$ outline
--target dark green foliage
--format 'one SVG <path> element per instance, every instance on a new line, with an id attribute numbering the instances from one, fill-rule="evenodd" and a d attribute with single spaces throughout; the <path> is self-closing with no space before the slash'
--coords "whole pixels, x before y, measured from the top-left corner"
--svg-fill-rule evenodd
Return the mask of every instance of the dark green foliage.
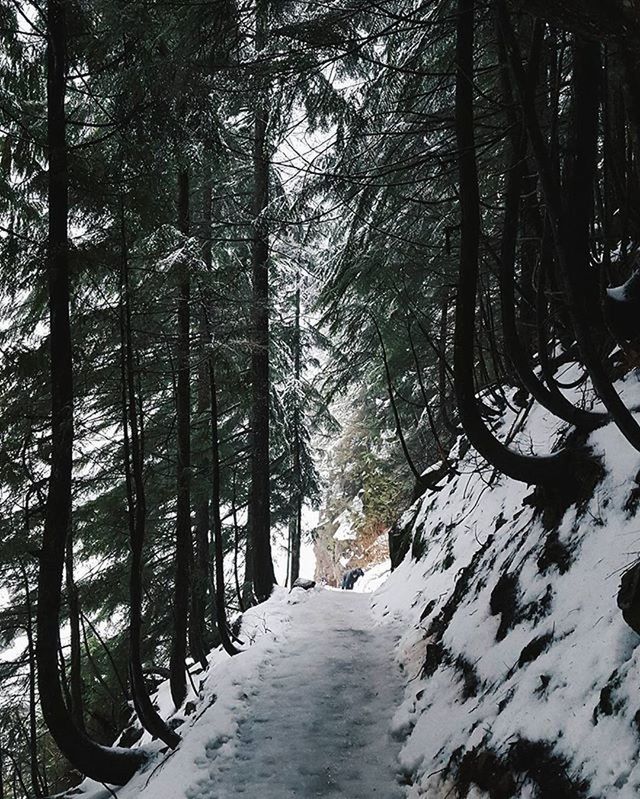
<path id="1" fill-rule="evenodd" d="M 264 2 L 264 47 L 254 42 L 254 9 L 229 1 L 190 5 L 94 0 L 70 4 L 66 116 L 69 168 L 71 308 L 75 424 L 72 534 L 82 623 L 82 683 L 88 732 L 108 744 L 129 719 L 126 703 L 129 537 L 123 425 L 122 325 L 127 293 L 146 505 L 142 658 L 147 667 L 165 667 L 170 645 L 175 532 L 177 298 L 180 268 L 190 269 L 192 505 L 202 508 L 210 498 L 209 409 L 198 384 L 201 367 L 214 355 L 219 409 L 220 484 L 223 550 L 239 562 L 238 593 L 242 593 L 250 484 L 252 311 L 251 241 L 259 227 L 269 232 L 270 510 L 273 533 L 286 536 L 300 499 L 317 505 L 322 495 L 316 456 L 333 437 L 325 513 L 333 520 L 359 498 L 358 533 L 377 541 L 417 493 L 441 487 L 453 468 L 448 452 L 467 447 L 452 398 L 453 301 L 460 297 L 459 246 L 464 234 L 456 160 L 473 155 L 477 165 L 480 230 L 469 377 L 471 399 L 489 432 L 524 450 L 516 421 L 511 430 L 495 430 L 499 410 L 529 413 L 521 390 L 508 408 L 515 372 L 505 353 L 496 276 L 505 223 L 506 177 L 512 163 L 510 135 L 522 127 L 524 107 L 534 110 L 545 147 L 524 146 L 522 190 L 516 200 L 514 279 L 518 331 L 531 366 L 540 366 L 549 391 L 556 391 L 554 358 L 562 348 L 565 365 L 576 358 L 574 312 L 557 268 L 568 245 L 539 150 L 548 150 L 553 178 L 580 201 L 577 272 L 594 294 L 605 278 L 626 281 L 640 233 L 636 107 L 619 77 L 638 56 L 622 47 L 615 14 L 603 28 L 612 46 L 600 93 L 587 98 L 576 81 L 586 46 L 562 28 L 592 33 L 602 19 L 557 18 L 557 4 L 536 0 L 534 10 L 549 26 L 520 13 L 508 18 L 524 61 L 537 41 L 542 61 L 533 101 L 504 91 L 506 52 L 500 47 L 493 4 L 478 9 L 473 26 L 473 96 L 468 105 L 472 149 L 455 145 L 456 6 L 448 0 L 427 5 Z M 28 716 L 29 656 L 24 642 L 32 611 L 50 459 L 48 297 L 43 272 L 47 240 L 45 19 L 34 5 L 32 26 L 14 3 L 0 0 L 0 557 L 4 592 L 0 609 L 0 646 L 17 648 L 1 672 L 0 738 L 18 740 L 12 753 L 20 764 L 35 759 L 20 734 Z M 536 491 L 531 500 L 543 513 L 551 533 L 539 546 L 539 569 L 568 571 L 573 553 L 559 540 L 556 523 L 569 505 L 590 496 L 602 472 L 574 435 L 566 483 Z M 519 619 L 542 619 L 551 601 L 551 592 L 520 608 L 517 574 L 504 573 L 491 597 L 491 611 L 500 617 L 499 637 Z M 441 640 L 451 616 L 472 589 L 488 540 L 458 577 L 453 594 L 431 622 L 426 674 L 444 659 Z M 259 100 L 269 108 L 265 142 L 271 188 L 259 219 L 254 214 L 253 116 Z M 35 770 L 49 775 L 43 794 L 68 784 L 70 776 L 38 721 Z M 429 545 L 428 520 L 410 542 L 412 523 L 390 532 L 394 567 L 408 552 L 420 559 Z M 494 775 L 498 793 L 511 784 L 496 754 L 477 755 L 468 765 L 467 784 Z M 176 175 L 189 169 L 190 226 L 176 224 Z M 517 773 L 527 752 L 559 773 L 558 758 L 522 745 L 511 754 Z M 477 689 L 471 663 L 457 662 L 468 697 Z M 604 365 L 613 342 L 602 325 L 595 354 Z M 576 123 L 586 99 L 593 133 L 587 142 Z M 593 405 L 593 386 L 578 379 L 580 409 Z M 205 586 L 204 603 L 209 642 L 215 607 Z M 537 638 L 521 654 L 526 662 L 540 654 L 545 641 Z M 231 611 L 242 603 L 233 585 L 226 588 Z M 637 365 L 637 354 L 625 350 L 622 371 Z M 545 790 L 582 790 L 553 780 Z M 573 170 L 585 147 L 589 170 Z M 598 46 L 590 35 L 591 63 L 598 67 Z M 638 500 L 634 488 L 625 509 L 633 514 Z M 131 280 L 123 292 L 123 260 Z M 300 291 L 301 323 L 295 320 Z"/>

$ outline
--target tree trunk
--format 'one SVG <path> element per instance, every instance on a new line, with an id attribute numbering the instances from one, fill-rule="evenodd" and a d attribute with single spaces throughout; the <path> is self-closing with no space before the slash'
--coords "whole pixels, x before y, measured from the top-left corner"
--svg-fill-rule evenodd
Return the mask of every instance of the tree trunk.
<path id="1" fill-rule="evenodd" d="M 292 486 L 290 512 L 290 584 L 292 586 L 299 576 L 300 564 L 302 504 L 301 444 L 300 425 L 300 406 L 301 350 L 300 319 L 300 274 L 299 269 L 296 276 L 293 343 L 294 357 L 294 385 L 293 433 L 292 452 Z"/>
<path id="2" fill-rule="evenodd" d="M 232 479 L 231 513 L 234 532 L 234 578 L 236 593 L 239 609 L 243 613 L 245 609 L 244 600 L 239 578 L 238 559 L 240 542 L 239 541 L 239 528 L 237 516 L 236 501 L 236 472 L 234 467 Z"/>
<path id="3" fill-rule="evenodd" d="M 206 621 L 208 604 L 210 597 L 210 493 L 211 489 L 210 462 L 208 447 L 201 447 L 199 458 L 195 471 L 199 475 L 198 492 L 194 498 L 195 512 L 194 536 L 195 540 L 193 568 L 191 582 L 191 599 L 189 633 L 189 642 L 192 657 L 200 662 L 204 669 L 208 664 L 206 653 L 212 641 L 207 641 L 208 635 Z M 202 297 L 199 312 L 199 342 L 197 384 L 197 418 L 206 425 L 209 407 L 208 346 L 207 326 L 204 303 L 209 300 L 206 295 Z M 212 222 L 211 171 L 208 165 L 204 176 L 204 211 L 203 215 L 204 231 L 203 254 L 207 276 L 212 272 L 211 226 Z"/>
<path id="4" fill-rule="evenodd" d="M 447 375 L 447 340 L 449 300 L 447 295 L 443 295 L 440 312 L 439 339 L 439 352 L 437 352 L 438 366 L 438 385 L 439 413 L 444 426 L 454 438 L 462 432 L 455 422 L 450 418 L 449 411 L 447 407 L 448 398 Z"/>
<path id="5" fill-rule="evenodd" d="M 66 68 L 66 38 L 65 3 L 60 0 L 49 0 L 47 8 L 47 142 L 49 168 L 47 270 L 50 325 L 52 436 L 52 452 L 38 580 L 37 633 L 36 655 L 39 693 L 43 717 L 57 745 L 73 766 L 87 776 L 102 782 L 122 784 L 130 779 L 145 758 L 140 752 L 111 749 L 98 745 L 77 728 L 65 703 L 57 660 L 62 579 L 67 538 L 71 527 L 72 496 L 73 385 L 68 248 L 68 175 L 65 116 Z"/>
<path id="6" fill-rule="evenodd" d="M 70 630 L 70 649 L 69 684 L 71 704 L 71 714 L 78 729 L 84 730 L 83 705 L 82 672 L 79 598 L 74 578 L 73 563 L 73 535 L 69 534 L 66 547 L 65 571 L 68 611 Z"/>
<path id="7" fill-rule="evenodd" d="M 247 533 L 245 543 L 245 553 L 244 576 L 242 587 L 242 605 L 245 610 L 255 604 L 255 597 L 253 589 L 253 549 L 252 536 L 250 532 L 251 526 L 251 505 L 249 501 L 247 523 Z"/>
<path id="8" fill-rule="evenodd" d="M 173 604 L 173 626 L 170 662 L 170 685 L 172 698 L 176 707 L 180 707 L 186 698 L 186 668 L 189 601 L 189 566 L 192 550 L 190 510 L 190 285 L 189 265 L 185 258 L 180 267 L 179 277 L 177 367 L 176 423 L 177 427 L 177 502 L 176 525 L 176 565 Z M 181 168 L 178 178 L 178 227 L 185 238 L 189 233 L 189 178 L 186 169 Z"/>
<path id="9" fill-rule="evenodd" d="M 396 434 L 403 453 L 404 458 L 416 481 L 420 481 L 420 473 L 414 463 L 407 446 L 395 398 L 393 385 L 385 345 L 379 326 L 374 317 L 372 319 L 381 348 L 387 387 L 387 391 L 396 429 Z"/>
<path id="10" fill-rule="evenodd" d="M 130 602 L 129 613 L 129 675 L 134 709 L 144 729 L 174 749 L 181 738 L 165 724 L 151 701 L 144 676 L 141 647 L 144 556 L 144 543 L 146 531 L 146 495 L 144 477 L 144 453 L 140 431 L 142 427 L 142 396 L 136 400 L 131 310 L 131 290 L 124 204 L 121 197 L 120 215 L 121 239 L 121 319 L 123 431 L 125 470 L 131 555 L 129 591 Z"/>
<path id="11" fill-rule="evenodd" d="M 574 66 L 573 129 L 579 132 L 569 169 L 566 204 L 553 172 L 534 104 L 529 101 L 518 42 L 503 0 L 498 0 L 497 6 L 515 80 L 548 207 L 548 217 L 556 246 L 558 265 L 581 357 L 597 393 L 619 429 L 632 446 L 640 452 L 640 426 L 615 390 L 600 357 L 590 324 L 593 302 L 593 294 L 585 289 L 590 247 L 589 241 L 591 205 L 597 153 L 600 56 L 598 43 L 576 40 L 574 50 Z"/>
<path id="12" fill-rule="evenodd" d="M 515 262 L 521 191 L 525 177 L 527 136 L 523 127 L 514 119 L 511 123 L 517 125 L 510 137 L 510 158 L 505 195 L 505 212 L 502 233 L 499 276 L 500 292 L 500 301 L 505 349 L 522 384 L 538 402 L 558 417 L 580 428 L 589 430 L 607 422 L 607 415 L 582 410 L 573 406 L 552 383 L 548 389 L 534 373 L 529 361 L 529 356 L 518 332 L 515 311 Z M 535 94 L 535 77 L 538 71 L 539 51 L 543 30 L 537 22 L 534 31 L 534 42 L 527 75 L 527 91 L 532 99 Z M 513 107 L 513 96 L 506 62 L 503 58 L 502 70 L 505 107 Z M 501 56 L 505 53 L 504 45 L 501 49 Z"/>
<path id="13" fill-rule="evenodd" d="M 479 270 L 479 251 L 481 227 L 480 202 L 475 146 L 473 101 L 474 49 L 474 0 L 459 0 L 456 50 L 457 58 L 455 108 L 456 134 L 460 190 L 461 224 L 460 262 L 456 309 L 454 344 L 454 385 L 460 420 L 472 446 L 490 463 L 511 478 L 528 483 L 548 484 L 565 476 L 568 464 L 565 452 L 543 457 L 526 456 L 511 450 L 496 439 L 485 424 L 477 405 L 474 375 L 474 354 L 476 299 Z"/>
<path id="14" fill-rule="evenodd" d="M 37 798 L 44 796 L 41 787 L 38 763 L 38 753 L 36 703 L 36 668 L 33 629 L 33 617 L 31 597 L 28 578 L 25 567 L 21 564 L 25 598 L 25 608 L 27 616 L 26 628 L 27 638 L 27 647 L 29 663 L 29 746 L 30 770 L 33 796 Z M 2 793 L 0 789 L 0 799 L 2 799 Z M 3 771 L 0 763 L 0 773 Z"/>
<path id="15" fill-rule="evenodd" d="M 270 167 L 267 149 L 268 108 L 266 90 L 261 79 L 258 93 L 254 125 L 253 158 L 254 175 L 253 202 L 254 227 L 252 245 L 252 320 L 251 343 L 252 404 L 251 419 L 251 478 L 249 520 L 249 533 L 251 537 L 253 587 L 258 601 L 264 601 L 270 596 L 275 580 L 271 551 L 270 530 L 270 458 L 269 454 L 270 422 L 269 312 L 269 230 L 266 214 L 269 198 L 269 177 Z M 266 44 L 266 0 L 257 0 L 256 19 L 256 51 L 259 55 Z"/>
<path id="16" fill-rule="evenodd" d="M 214 356 L 211 352 L 208 363 L 210 395 L 211 443 L 211 454 L 212 518 L 214 534 L 215 558 L 215 574 L 216 616 L 219 634 L 225 651 L 232 656 L 239 652 L 230 639 L 226 613 L 226 603 L 224 573 L 224 556 L 222 534 L 222 525 L 220 511 L 220 466 L 218 432 L 218 416 Z"/>

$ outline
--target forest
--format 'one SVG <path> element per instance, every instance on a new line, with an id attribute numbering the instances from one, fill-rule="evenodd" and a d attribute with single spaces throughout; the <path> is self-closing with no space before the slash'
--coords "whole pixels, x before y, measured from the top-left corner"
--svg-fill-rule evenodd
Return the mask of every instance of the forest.
<path id="1" fill-rule="evenodd" d="M 400 577 L 381 589 L 401 637 L 411 625 L 422 630 L 419 671 L 426 684 L 455 668 L 466 701 L 490 685 L 469 655 L 451 655 L 458 608 L 494 580 L 486 614 L 502 618 L 496 641 L 520 624 L 542 624 L 553 600 L 509 622 L 505 614 L 530 592 L 518 549 L 501 565 L 498 544 L 516 540 L 508 524 L 527 518 L 540 574 L 569 579 L 579 549 L 566 542 L 596 527 L 604 574 L 622 575 L 622 588 L 602 587 L 616 636 L 640 634 L 640 571 L 633 520 L 640 500 L 640 14 L 639 0 L 221 0 L 183 3 L 130 0 L 0 0 L 0 799 L 38 799 L 88 785 L 115 786 L 87 796 L 141 796 L 116 792 L 196 740 L 196 721 L 251 664 L 252 640 L 290 605 L 292 642 L 307 647 L 294 625 L 350 624 L 341 602 L 365 600 L 320 593 L 320 583 L 339 588 L 344 569 L 361 568 L 361 588 L 381 546 Z M 467 746 L 472 756 L 446 755 L 450 794 L 433 788 L 437 765 L 406 765 L 397 789 L 412 797 L 632 797 L 640 782 L 613 766 L 609 789 L 579 771 L 574 751 L 558 753 L 541 733 L 537 749 Z M 592 679 L 598 718 L 628 713 L 615 699 L 624 680 L 633 683 L 637 640 L 624 638 L 624 659 L 602 665 L 606 687 Z M 495 530 L 475 528 L 467 544 L 442 544 L 448 553 L 435 569 L 452 577 L 445 587 L 416 572 L 440 540 L 475 517 L 475 487 Z M 373 776 L 360 787 L 290 793 L 278 787 L 264 799 L 372 797 Z M 540 661 L 556 633 L 537 630 L 521 668 Z M 379 760 L 365 748 L 382 733 L 375 718 L 362 732 L 362 770 Z M 157 791 L 149 797 L 224 799 L 241 793 Z M 627 525 L 619 560 L 611 561 L 619 518 Z M 358 655 L 387 675 L 371 641 Z M 592 587 L 573 580 L 585 619 Z M 531 773 L 530 758 L 557 776 L 549 785 Z M 445 499 L 466 509 L 457 522 L 445 521 Z M 301 577 L 319 582 L 296 606 Z M 315 545 L 318 566 L 310 573 L 305 556 Z M 421 597 L 420 618 L 406 617 Z"/>

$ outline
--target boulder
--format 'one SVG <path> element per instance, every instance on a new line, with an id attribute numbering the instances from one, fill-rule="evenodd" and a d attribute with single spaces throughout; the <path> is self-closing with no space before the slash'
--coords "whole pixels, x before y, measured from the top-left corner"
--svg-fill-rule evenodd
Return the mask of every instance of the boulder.
<path id="1" fill-rule="evenodd" d="M 304 590 L 310 590 L 314 588 L 316 584 L 315 580 L 308 579 L 306 578 L 298 577 L 293 584 L 293 588 L 301 588 Z"/>
<path id="2" fill-rule="evenodd" d="M 623 617 L 625 621 L 636 633 L 640 633 L 640 563 L 636 563 L 622 575 L 620 587 L 617 597 L 617 603 L 622 612 Z"/>

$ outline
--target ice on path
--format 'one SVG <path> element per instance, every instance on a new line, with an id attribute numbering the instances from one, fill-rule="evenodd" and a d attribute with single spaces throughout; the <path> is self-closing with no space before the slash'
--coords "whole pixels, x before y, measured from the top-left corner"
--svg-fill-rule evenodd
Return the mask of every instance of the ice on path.
<path id="1" fill-rule="evenodd" d="M 291 622 L 286 635 L 261 664 L 256 690 L 247 695 L 236 741 L 211 741 L 207 748 L 208 772 L 185 791 L 187 799 L 313 799 L 318 796 L 327 799 L 398 799 L 405 794 L 396 781 L 397 757 L 400 746 L 388 736 L 392 716 L 401 699 L 400 675 L 393 658 L 394 630 L 373 620 L 367 595 L 316 589 L 291 608 Z"/>

